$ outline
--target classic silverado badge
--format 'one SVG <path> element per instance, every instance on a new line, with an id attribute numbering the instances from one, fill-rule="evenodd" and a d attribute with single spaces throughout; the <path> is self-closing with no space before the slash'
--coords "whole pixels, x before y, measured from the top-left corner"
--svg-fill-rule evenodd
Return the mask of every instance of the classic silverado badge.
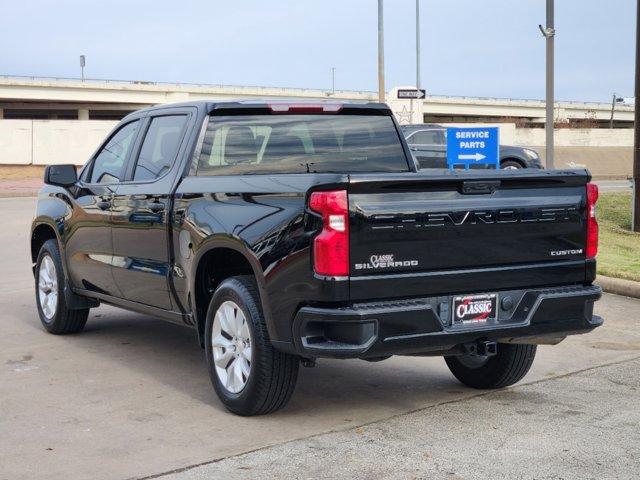
<path id="1" fill-rule="evenodd" d="M 404 267 L 411 267 L 418 266 L 418 260 L 410 260 L 396 261 L 393 254 L 384 254 L 380 255 L 372 255 L 367 263 L 355 263 L 355 270 L 382 269 Z"/>

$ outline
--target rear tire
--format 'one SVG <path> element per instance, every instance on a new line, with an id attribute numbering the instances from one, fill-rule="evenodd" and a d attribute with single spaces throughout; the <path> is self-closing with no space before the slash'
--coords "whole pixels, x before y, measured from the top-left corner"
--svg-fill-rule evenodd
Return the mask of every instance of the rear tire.
<path id="1" fill-rule="evenodd" d="M 89 309 L 69 309 L 65 298 L 64 289 L 66 285 L 66 281 L 62 264 L 59 248 L 56 240 L 51 239 L 45 242 L 41 248 L 37 259 L 35 273 L 35 283 L 36 303 L 40 319 L 43 326 L 50 334 L 67 334 L 78 333 L 83 330 L 88 317 Z"/>
<path id="2" fill-rule="evenodd" d="M 446 364 L 455 377 L 462 383 L 470 387 L 478 389 L 494 389 L 506 387 L 515 384 L 527 374 L 533 363 L 538 345 L 518 344 L 498 344 L 497 354 L 482 361 L 482 357 L 466 355 L 445 357 Z"/>
<path id="3" fill-rule="evenodd" d="M 297 380 L 299 365 L 299 357 L 278 351 L 272 345 L 268 334 L 255 279 L 250 276 L 237 276 L 224 280 L 213 294 L 207 314 L 205 332 L 205 350 L 211 381 L 218 396 L 227 409 L 238 415 L 249 416 L 270 413 L 284 407 L 292 396 Z"/>

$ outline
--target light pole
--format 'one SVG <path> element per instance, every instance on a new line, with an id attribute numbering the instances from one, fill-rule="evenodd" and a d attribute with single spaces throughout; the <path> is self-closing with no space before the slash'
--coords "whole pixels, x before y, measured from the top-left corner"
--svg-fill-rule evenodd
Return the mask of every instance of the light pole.
<path id="1" fill-rule="evenodd" d="M 81 75 L 81 79 L 84 83 L 84 68 L 86 63 L 86 59 L 85 55 L 80 55 L 80 59 Z"/>
<path id="2" fill-rule="evenodd" d="M 332 67 L 332 94 L 335 94 L 335 67 Z"/>
<path id="3" fill-rule="evenodd" d="M 378 0 L 378 90 L 379 102 L 384 103 L 385 101 L 385 90 L 384 67 L 384 36 L 383 13 L 383 0 Z"/>
<path id="4" fill-rule="evenodd" d="M 419 4 L 420 0 L 416 0 L 416 88 L 420 90 L 420 83 L 421 85 L 420 76 L 420 20 L 420 15 L 419 11 L 420 9 Z"/>
<path id="5" fill-rule="evenodd" d="M 624 103 L 624 98 L 620 97 L 617 97 L 615 93 L 614 92 L 612 100 L 612 104 L 609 129 L 613 129 L 614 116 L 615 108 L 616 103 Z"/>
<path id="6" fill-rule="evenodd" d="M 640 101 L 640 9 L 640 0 L 638 0 L 636 14 L 636 53 L 635 76 L 635 102 L 634 125 L 634 159 L 633 176 L 634 184 L 633 192 L 632 226 L 632 230 L 636 232 L 640 232 Z"/>
<path id="7" fill-rule="evenodd" d="M 546 119 L 545 123 L 546 143 L 546 167 L 550 169 L 554 169 L 554 66 L 554 37 L 556 32 L 554 26 L 554 0 L 546 0 L 546 29 L 539 25 L 541 31 L 546 40 Z"/>
<path id="8" fill-rule="evenodd" d="M 416 89 L 419 90 L 420 88 L 420 35 L 419 12 L 419 0 L 416 0 L 416 13 L 415 18 L 416 24 L 415 29 L 416 27 Z M 410 99 L 410 109 L 411 121 L 413 124 L 414 118 L 414 99 Z"/>

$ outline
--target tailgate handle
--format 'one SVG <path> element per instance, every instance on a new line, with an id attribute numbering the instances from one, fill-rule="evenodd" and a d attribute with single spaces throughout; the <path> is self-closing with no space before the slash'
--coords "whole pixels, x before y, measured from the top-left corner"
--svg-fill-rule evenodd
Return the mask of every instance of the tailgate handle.
<path id="1" fill-rule="evenodd" d="M 492 194 L 500 185 L 500 181 L 463 181 L 461 194 Z"/>

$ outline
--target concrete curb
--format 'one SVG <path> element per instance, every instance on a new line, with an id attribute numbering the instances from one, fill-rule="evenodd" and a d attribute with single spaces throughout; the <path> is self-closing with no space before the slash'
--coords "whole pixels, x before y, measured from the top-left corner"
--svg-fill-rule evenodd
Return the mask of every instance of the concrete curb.
<path id="1" fill-rule="evenodd" d="M 617 180 L 632 180 L 630 179 L 632 178 L 627 175 L 607 174 L 593 174 L 592 176 L 593 180 L 610 180 L 608 181 Z"/>
<path id="2" fill-rule="evenodd" d="M 0 190 L 0 198 L 11 198 L 34 197 L 38 197 L 38 190 L 13 191 L 4 191 Z"/>
<path id="3" fill-rule="evenodd" d="M 620 295 L 636 298 L 640 298 L 640 282 L 609 277 L 601 275 L 598 275 L 595 283 L 602 287 L 605 292 Z"/>

